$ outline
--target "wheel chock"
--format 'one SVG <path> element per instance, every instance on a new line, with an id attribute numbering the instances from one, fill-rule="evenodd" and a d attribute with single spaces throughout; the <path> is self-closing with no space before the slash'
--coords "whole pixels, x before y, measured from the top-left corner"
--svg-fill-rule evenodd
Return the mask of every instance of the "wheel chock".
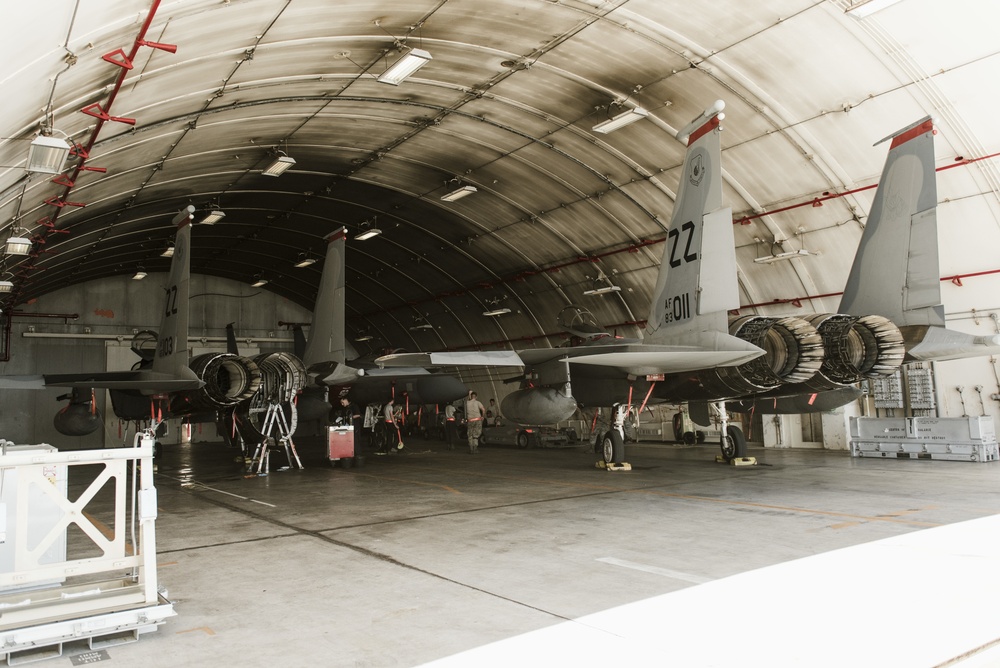
<path id="1" fill-rule="evenodd" d="M 604 460 L 600 460 L 594 465 L 600 469 L 604 469 L 608 471 L 631 471 L 632 469 L 631 465 L 626 462 L 617 465 L 613 463 L 609 463 Z"/>
<path id="2" fill-rule="evenodd" d="M 728 461 L 721 455 L 717 455 L 715 461 L 718 463 L 727 463 L 734 466 L 750 466 L 757 465 L 757 461 L 755 457 L 749 457 L 735 458 Z"/>

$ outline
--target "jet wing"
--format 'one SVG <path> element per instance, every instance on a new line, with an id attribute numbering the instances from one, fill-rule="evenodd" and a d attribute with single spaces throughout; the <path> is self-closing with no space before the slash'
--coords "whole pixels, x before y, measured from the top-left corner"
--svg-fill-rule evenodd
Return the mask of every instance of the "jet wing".
<path id="1" fill-rule="evenodd" d="M 188 378 L 180 378 L 172 375 L 158 374 L 143 370 L 139 371 L 102 372 L 95 373 L 26 375 L 18 376 L 0 376 L 0 388 L 9 389 L 43 389 L 47 387 L 64 387 L 135 390 L 150 392 L 169 392 L 198 389 L 205 384 L 193 374 Z"/>
<path id="2" fill-rule="evenodd" d="M 386 355 L 375 359 L 375 363 L 382 367 L 424 367 L 457 366 L 514 366 L 521 367 L 526 366 L 515 351 L 469 351 L 465 352 L 400 353 Z"/>
<path id="3" fill-rule="evenodd" d="M 711 368 L 740 365 L 765 353 L 752 345 L 750 349 L 734 350 L 720 350 L 690 346 L 680 346 L 634 343 L 605 345 L 519 351 L 520 356 L 526 364 L 533 365 L 556 359 L 566 359 L 573 364 L 584 364 L 624 369 L 636 374 L 678 373 Z"/>
<path id="4" fill-rule="evenodd" d="M 388 355 L 375 359 L 376 363 L 386 366 L 533 366 L 558 359 L 566 359 L 572 363 L 620 368 L 638 374 L 686 372 L 701 369 L 738 365 L 764 354 L 763 350 L 749 344 L 742 350 L 718 350 L 694 346 L 624 343 L 618 344 L 557 348 L 531 349 L 519 351 L 502 351 L 411 353 Z"/>

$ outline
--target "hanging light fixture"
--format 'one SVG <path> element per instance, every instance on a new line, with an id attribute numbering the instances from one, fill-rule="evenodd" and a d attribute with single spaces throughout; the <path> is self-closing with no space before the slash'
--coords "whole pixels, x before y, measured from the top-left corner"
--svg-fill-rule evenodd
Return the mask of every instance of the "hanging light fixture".
<path id="1" fill-rule="evenodd" d="M 29 172 L 38 173 L 58 174 L 63 170 L 71 148 L 68 142 L 61 138 L 43 135 L 39 135 L 31 143 L 29 147 L 27 162 L 25 169 Z"/>
<path id="2" fill-rule="evenodd" d="M 223 219 L 226 215 L 224 211 L 218 210 L 211 210 L 200 222 L 200 224 L 207 225 L 212 225 Z"/>
<path id="3" fill-rule="evenodd" d="M 303 253 L 298 256 L 298 261 L 294 265 L 294 267 L 299 268 L 304 268 L 316 263 L 317 259 L 313 257 L 309 257 Z"/>
<path id="4" fill-rule="evenodd" d="M 375 217 L 370 224 L 368 221 L 361 222 L 360 231 L 354 238 L 356 240 L 366 240 L 381 234 L 381 230 L 374 226 L 378 217 Z"/>
<path id="5" fill-rule="evenodd" d="M 270 165 L 263 170 L 262 174 L 267 176 L 276 177 L 280 176 L 297 163 L 292 157 L 290 157 L 279 150 L 279 154 Z"/>
<path id="6" fill-rule="evenodd" d="M 259 274 L 254 277 L 256 281 L 251 284 L 251 287 L 257 288 L 262 287 L 269 282 L 261 277 L 263 276 Z"/>
<path id="7" fill-rule="evenodd" d="M 501 307 L 499 305 L 501 301 L 500 296 L 492 299 L 487 299 L 486 303 L 491 307 L 482 313 L 483 316 L 494 317 L 506 314 L 511 312 L 511 308 Z"/>
<path id="8" fill-rule="evenodd" d="M 130 279 L 135 280 L 141 280 L 145 278 L 147 274 L 141 266 L 140 266 Z"/>
<path id="9" fill-rule="evenodd" d="M 3 279 L 5 280 L 0 280 L 0 293 L 10 293 L 13 289 L 13 283 L 9 280 Z"/>
<path id="10" fill-rule="evenodd" d="M 166 248 L 160 255 L 161 257 L 168 258 L 173 257 L 175 248 L 173 244 L 168 244 Z"/>
<path id="11" fill-rule="evenodd" d="M 25 236 L 12 236 L 16 233 L 20 234 L 27 231 L 16 228 L 12 231 L 12 235 L 8 238 L 5 244 L 5 253 L 8 255 L 29 255 L 32 245 L 31 239 Z"/>
<path id="12" fill-rule="evenodd" d="M 458 188 L 444 195 L 440 199 L 443 201 L 452 202 L 477 192 L 476 186 L 466 185 Z"/>
<path id="13" fill-rule="evenodd" d="M 416 48 L 412 48 L 377 78 L 378 82 L 394 85 L 398 85 L 427 63 L 432 60 L 431 54 L 423 49 Z"/>
<path id="14" fill-rule="evenodd" d="M 584 291 L 583 294 L 588 296 L 597 295 L 601 295 L 620 291 L 621 287 L 612 283 L 610 278 L 608 278 L 605 274 L 600 270 L 598 276 L 594 279 L 592 288 Z"/>
<path id="15" fill-rule="evenodd" d="M 605 134 L 612 132 L 625 126 L 645 118 L 649 115 L 648 111 L 640 107 L 635 107 L 626 110 L 613 117 L 593 126 L 592 131 Z"/>

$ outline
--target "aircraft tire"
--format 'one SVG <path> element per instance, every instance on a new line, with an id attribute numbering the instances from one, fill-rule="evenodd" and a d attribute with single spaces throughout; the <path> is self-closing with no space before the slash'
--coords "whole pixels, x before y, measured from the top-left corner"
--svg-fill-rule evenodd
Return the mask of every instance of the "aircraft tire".
<path id="1" fill-rule="evenodd" d="M 696 437 L 696 442 L 699 444 L 703 444 L 706 440 L 706 432 L 698 430 L 695 435 Z"/>
<path id="2" fill-rule="evenodd" d="M 620 433 L 615 428 L 606 433 L 602 441 L 604 460 L 608 463 L 621 464 L 624 460 L 624 442 Z"/>
<path id="3" fill-rule="evenodd" d="M 683 413 L 676 413 L 672 419 L 672 424 L 675 442 L 679 443 L 683 442 Z"/>
<path id="4" fill-rule="evenodd" d="M 746 457 L 746 440 L 740 428 L 733 425 L 729 425 L 724 436 L 721 437 L 720 442 L 723 459 L 728 462 L 734 459 Z"/>
<path id="5" fill-rule="evenodd" d="M 522 431 L 518 433 L 516 439 L 516 444 L 519 449 L 527 449 L 530 444 L 530 435 L 526 432 Z"/>
<path id="6" fill-rule="evenodd" d="M 357 455 L 353 459 L 353 464 L 356 468 L 364 466 L 365 462 L 365 457 Z"/>
<path id="7" fill-rule="evenodd" d="M 688 445 L 693 445 L 696 441 L 696 437 L 695 433 L 691 431 L 683 432 L 683 442 Z"/>

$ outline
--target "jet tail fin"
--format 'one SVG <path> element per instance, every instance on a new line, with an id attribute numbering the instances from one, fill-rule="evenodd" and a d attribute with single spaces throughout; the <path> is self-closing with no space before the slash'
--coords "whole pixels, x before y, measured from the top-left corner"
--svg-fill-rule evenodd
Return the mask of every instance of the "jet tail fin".
<path id="1" fill-rule="evenodd" d="M 306 339 L 301 325 L 296 324 L 292 326 L 293 340 L 293 352 L 300 360 L 304 358 L 307 345 Z"/>
<path id="2" fill-rule="evenodd" d="M 720 138 L 723 102 L 719 100 L 676 136 L 688 146 L 648 319 L 645 339 L 647 343 L 691 344 L 704 348 L 733 350 L 756 347 L 728 334 L 728 311 L 739 307 L 734 235 L 731 210 L 722 206 L 721 142 Z"/>
<path id="3" fill-rule="evenodd" d="M 310 336 L 301 359 L 306 367 L 323 362 L 333 362 L 344 363 L 346 359 L 345 328 L 345 303 L 346 287 L 345 264 L 346 228 L 341 227 L 325 237 L 328 245 L 316 302 L 314 308 Z"/>
<path id="4" fill-rule="evenodd" d="M 226 328 L 227 352 L 231 354 L 238 355 L 239 353 L 234 328 L 234 323 L 227 323 Z"/>
<path id="5" fill-rule="evenodd" d="M 935 133 L 932 119 L 928 116 L 880 141 L 892 140 L 889 152 L 838 312 L 853 315 L 879 314 L 899 325 L 945 325 L 940 286 L 936 210 L 937 200 L 933 137 Z"/>
<path id="6" fill-rule="evenodd" d="M 195 207 L 187 206 L 171 221 L 178 226 L 167 286 L 165 290 L 165 304 L 158 333 L 157 346 L 151 369 L 154 375 L 159 374 L 184 378 L 192 376 L 188 366 L 188 338 L 190 279 L 190 255 L 191 223 Z"/>

